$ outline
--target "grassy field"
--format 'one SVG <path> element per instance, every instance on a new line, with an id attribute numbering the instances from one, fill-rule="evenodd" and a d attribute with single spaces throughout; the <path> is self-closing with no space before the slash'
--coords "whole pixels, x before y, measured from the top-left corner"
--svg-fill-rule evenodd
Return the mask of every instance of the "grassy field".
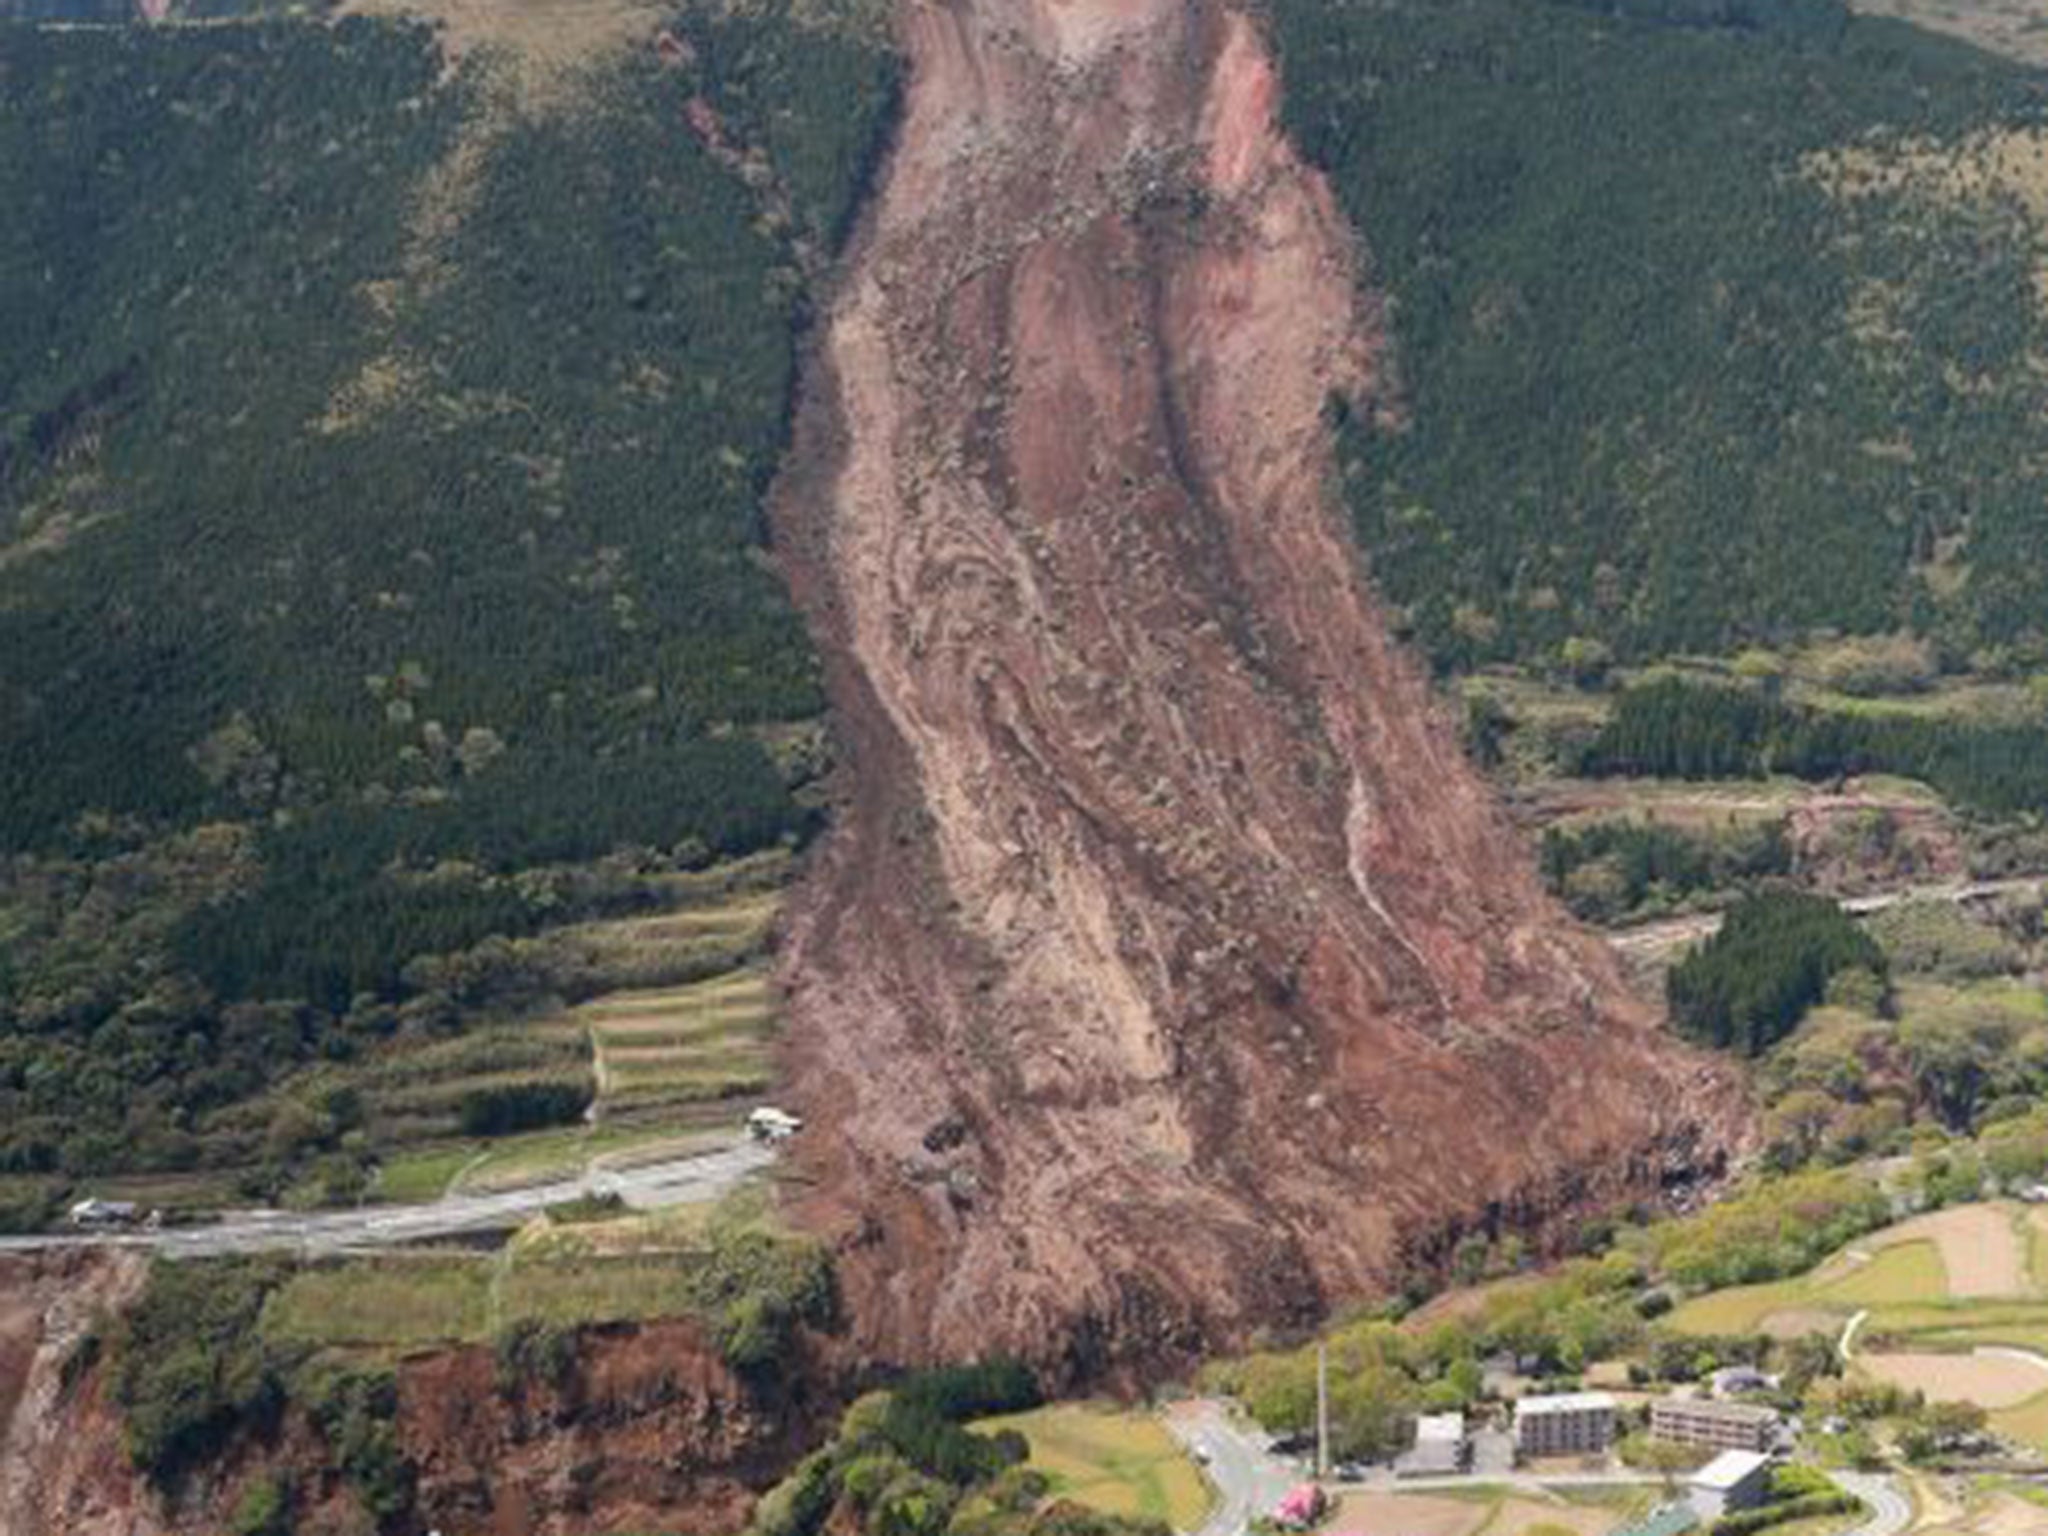
<path id="1" fill-rule="evenodd" d="M 978 1430 L 1016 1429 L 1031 1443 L 1031 1465 L 1051 1477 L 1056 1493 L 1104 1513 L 1163 1520 L 1179 1531 L 1197 1528 L 1210 1508 L 1211 1494 L 1199 1470 L 1162 1424 L 1154 1417 L 1074 1405 L 1058 1405 L 980 1422 Z"/>
<path id="2" fill-rule="evenodd" d="M 395 1351 L 485 1340 L 491 1331 L 491 1262 L 484 1257 L 395 1257 L 355 1260 L 308 1269 L 289 1280 L 267 1303 L 262 1322 L 263 1333 L 274 1342 L 316 1347 L 389 1349 Z"/>
<path id="3" fill-rule="evenodd" d="M 1772 1320 L 1786 1317 L 1832 1319 L 1838 1329 L 1857 1309 L 1909 1308 L 1949 1299 L 1946 1274 L 1936 1244 L 1927 1240 L 1887 1241 L 1888 1233 L 1877 1233 L 1802 1277 L 1714 1292 L 1686 1302 L 1671 1315 L 1671 1325 L 1680 1331 L 1703 1335 L 1772 1331 Z"/>

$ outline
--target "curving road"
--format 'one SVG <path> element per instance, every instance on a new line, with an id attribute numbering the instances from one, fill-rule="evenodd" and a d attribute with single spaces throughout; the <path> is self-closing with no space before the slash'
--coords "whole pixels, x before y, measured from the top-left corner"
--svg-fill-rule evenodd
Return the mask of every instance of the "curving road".
<path id="1" fill-rule="evenodd" d="M 1868 915 L 1908 901 L 1963 903 L 1990 899 L 2003 895 L 2038 892 L 2048 883 L 2048 876 L 2037 875 L 1990 880 L 1930 882 L 1877 893 L 1840 898 L 1840 906 L 1852 915 Z M 1613 930 L 1606 935 L 1611 946 L 1625 953 L 1652 954 L 1714 934 L 1723 922 L 1721 913 L 1702 913 Z"/>
<path id="2" fill-rule="evenodd" d="M 1224 1404 L 1210 1399 L 1178 1404 L 1167 1416 L 1168 1427 L 1203 1467 L 1217 1500 L 1206 1522 L 1192 1536 L 1242 1536 L 1254 1518 L 1270 1514 L 1290 1489 L 1301 1481 L 1301 1475 L 1264 1449 L 1263 1438 L 1240 1427 Z"/>
<path id="3" fill-rule="evenodd" d="M 495 1193 L 446 1196 L 430 1203 L 301 1214 L 265 1209 L 229 1212 L 216 1224 L 155 1230 L 0 1237 L 0 1253 L 87 1246 L 146 1249 L 175 1259 L 294 1249 L 309 1255 L 392 1246 L 513 1226 L 551 1205 L 588 1196 L 617 1195 L 631 1206 L 642 1209 L 713 1200 L 771 1164 L 775 1154 L 769 1147 L 745 1139 L 708 1153 L 615 1171 L 593 1169 L 577 1177 Z"/>
<path id="4" fill-rule="evenodd" d="M 1899 1536 L 1911 1526 L 1914 1517 L 1912 1506 L 1896 1479 L 1888 1476 L 1847 1472 L 1836 1472 L 1831 1474 L 1844 1490 L 1862 1500 L 1870 1513 L 1864 1524 L 1853 1529 L 1847 1536 Z"/>

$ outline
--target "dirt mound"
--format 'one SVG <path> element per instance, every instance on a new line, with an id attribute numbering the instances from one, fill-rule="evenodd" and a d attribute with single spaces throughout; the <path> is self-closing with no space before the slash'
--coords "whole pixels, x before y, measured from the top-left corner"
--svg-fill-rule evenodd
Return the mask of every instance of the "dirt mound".
<path id="1" fill-rule="evenodd" d="M 1439 1252 L 1459 1224 L 1495 1220 L 1534 1228 L 1565 1212 L 1646 1193 L 1708 1161 L 1733 1112 L 1729 1081 L 1661 1039 L 1602 950 L 1540 893 L 1527 858 L 1384 629 L 1330 496 L 1329 409 L 1387 412 L 1380 322 L 1326 188 L 1297 163 L 1273 125 L 1276 78 L 1255 26 L 1217 0 L 961 0 L 902 11 L 913 71 L 900 141 L 830 313 L 777 523 L 782 558 L 824 649 L 847 762 L 845 805 L 785 935 L 791 1066 L 809 1131 L 807 1220 L 840 1238 L 843 1273 L 868 1347 L 898 1358 L 1018 1349 L 1085 1375 L 1160 1364 L 1267 1324 L 1299 1324 Z"/>

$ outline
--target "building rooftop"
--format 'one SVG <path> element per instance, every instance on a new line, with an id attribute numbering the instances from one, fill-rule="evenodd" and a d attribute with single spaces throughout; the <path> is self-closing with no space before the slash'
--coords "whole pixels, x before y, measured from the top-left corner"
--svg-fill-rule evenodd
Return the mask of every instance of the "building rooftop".
<path id="1" fill-rule="evenodd" d="M 1770 1458 L 1762 1453 L 1730 1450 L 1722 1452 L 1688 1479 L 1690 1486 L 1704 1490 L 1726 1491 L 1735 1487 L 1769 1464 Z"/>
<path id="2" fill-rule="evenodd" d="M 1516 1405 L 1516 1416 L 1533 1413 L 1614 1410 L 1617 1406 L 1617 1399 L 1608 1392 L 1593 1391 L 1523 1397 Z"/>
<path id="3" fill-rule="evenodd" d="M 1464 1415 L 1460 1412 L 1445 1413 L 1419 1416 L 1416 1421 L 1416 1439 L 1418 1443 L 1429 1441 L 1460 1441 L 1465 1438 L 1466 1428 Z"/>
<path id="4" fill-rule="evenodd" d="M 1768 1406 L 1708 1399 L 1672 1396 L 1656 1400 L 1652 1408 L 1683 1410 L 1688 1413 L 1725 1422 L 1757 1423 L 1777 1420 L 1777 1412 Z"/>

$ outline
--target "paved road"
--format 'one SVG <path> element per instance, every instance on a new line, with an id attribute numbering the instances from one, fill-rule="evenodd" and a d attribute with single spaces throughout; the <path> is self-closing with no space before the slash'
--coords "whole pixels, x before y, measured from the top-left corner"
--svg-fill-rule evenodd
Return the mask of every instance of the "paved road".
<path id="1" fill-rule="evenodd" d="M 1834 1478 L 1846 1491 L 1863 1500 L 1871 1514 L 1865 1523 L 1851 1531 L 1847 1536 L 1901 1536 L 1913 1522 L 1913 1507 L 1895 1478 L 1887 1476 L 1836 1471 Z"/>
<path id="2" fill-rule="evenodd" d="M 1204 1467 L 1219 1499 L 1208 1520 L 1194 1536 L 1242 1536 L 1253 1518 L 1270 1514 L 1287 1492 L 1302 1479 L 1299 1473 L 1265 1450 L 1263 1437 L 1241 1427 L 1223 1404 L 1208 1399 L 1178 1405 L 1168 1414 L 1168 1426 Z"/>
<path id="3" fill-rule="evenodd" d="M 89 1245 L 144 1248 L 175 1258 L 295 1249 L 309 1254 L 391 1246 L 512 1226 L 551 1205 L 585 1196 L 616 1194 L 637 1209 L 713 1200 L 774 1161 L 773 1151 L 748 1139 L 712 1152 L 615 1171 L 594 1169 L 576 1178 L 491 1194 L 455 1195 L 425 1204 L 303 1214 L 264 1210 L 230 1211 L 217 1224 L 149 1231 L 0 1238 L 0 1253 Z"/>
<path id="4" fill-rule="evenodd" d="M 1870 1315 L 1869 1309 L 1860 1309 L 1849 1318 L 1838 1341 L 1837 1350 L 1840 1359 L 1845 1366 L 1851 1362 L 1855 1336 Z"/>
<path id="5" fill-rule="evenodd" d="M 1841 899 L 1844 910 L 1861 916 L 1912 900 L 1959 903 L 1990 899 L 2003 895 L 2036 892 L 2048 884 L 2048 877 L 2038 875 L 1994 880 L 1918 884 L 1890 891 Z M 1711 935 L 1721 926 L 1721 914 L 1707 913 L 1655 922 L 1610 932 L 1609 943 L 1625 953 L 1651 954 Z"/>

